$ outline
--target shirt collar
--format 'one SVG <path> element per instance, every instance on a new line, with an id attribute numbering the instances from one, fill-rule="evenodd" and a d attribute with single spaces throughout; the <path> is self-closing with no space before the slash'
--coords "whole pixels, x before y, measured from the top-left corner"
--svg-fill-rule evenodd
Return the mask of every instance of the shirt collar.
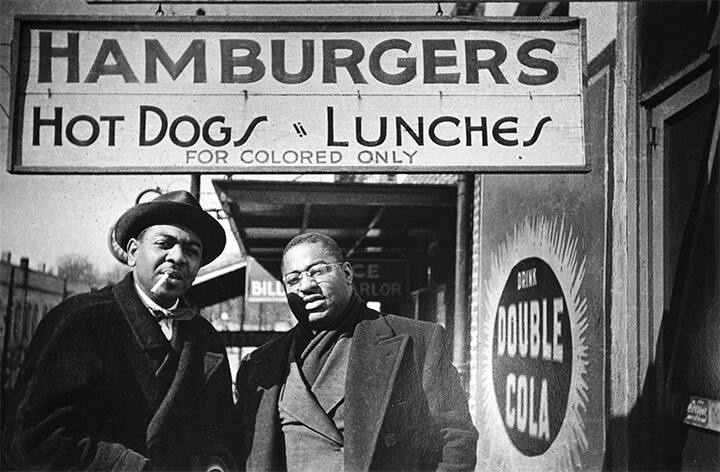
<path id="1" fill-rule="evenodd" d="M 136 291 L 142 302 L 148 309 L 153 310 L 159 310 L 164 312 L 168 312 L 174 310 L 178 307 L 179 303 L 179 299 L 176 299 L 175 303 L 169 308 L 164 308 L 160 306 L 149 297 L 145 293 L 139 285 L 135 281 L 134 286 Z"/>

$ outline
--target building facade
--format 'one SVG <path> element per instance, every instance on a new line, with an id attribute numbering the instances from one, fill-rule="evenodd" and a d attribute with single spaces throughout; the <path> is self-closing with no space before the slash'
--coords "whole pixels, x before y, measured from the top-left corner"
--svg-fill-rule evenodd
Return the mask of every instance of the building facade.
<path id="1" fill-rule="evenodd" d="M 718 280 L 718 2 L 630 2 L 600 5 L 587 18 L 589 51 L 593 48 L 592 23 L 598 12 L 616 13 L 614 38 L 598 53 L 588 57 L 586 127 L 587 153 L 592 170 L 586 175 L 476 175 L 473 220 L 470 400 L 481 434 L 479 456 L 485 470 L 529 469 L 717 470 L 720 465 L 720 380 Z M 530 2 L 517 6 L 516 15 L 576 15 L 593 7 L 573 2 Z"/>
<path id="2" fill-rule="evenodd" d="M 0 260 L 0 311 L 3 317 L 1 328 L 2 338 L 2 392 L 6 393 L 14 386 L 25 352 L 29 345 L 36 328 L 43 316 L 52 308 L 70 295 L 90 291 L 90 285 L 70 281 L 47 272 L 30 269 L 27 258 L 22 258 L 19 265 L 12 264 L 9 260 Z"/>

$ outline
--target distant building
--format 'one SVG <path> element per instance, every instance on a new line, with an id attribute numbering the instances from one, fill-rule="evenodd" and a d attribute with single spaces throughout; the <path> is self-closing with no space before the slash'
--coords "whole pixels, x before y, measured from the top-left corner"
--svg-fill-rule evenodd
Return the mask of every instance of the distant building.
<path id="1" fill-rule="evenodd" d="M 93 287 L 87 284 L 68 281 L 51 273 L 30 269 L 28 258 L 22 258 L 19 265 L 11 264 L 9 255 L 5 254 L 0 263 L 0 313 L 2 313 L 2 322 L 0 326 L 0 349 L 2 353 L 2 392 L 4 393 L 13 387 L 23 360 L 25 351 L 29 345 L 36 328 L 43 316 L 52 308 L 70 295 L 90 291 Z"/>

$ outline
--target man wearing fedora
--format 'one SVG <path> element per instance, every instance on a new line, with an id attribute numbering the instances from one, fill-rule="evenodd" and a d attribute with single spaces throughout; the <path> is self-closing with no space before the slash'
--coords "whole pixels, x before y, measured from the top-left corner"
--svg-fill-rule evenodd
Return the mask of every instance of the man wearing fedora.
<path id="1" fill-rule="evenodd" d="M 220 471 L 230 469 L 232 460 L 226 445 L 228 412 L 233 408 L 229 366 L 222 340 L 209 322 L 196 314 L 180 297 L 190 288 L 200 267 L 214 260 L 225 247 L 225 232 L 218 222 L 202 209 L 196 199 L 186 191 L 174 191 L 128 209 L 115 223 L 114 241 L 127 252 L 127 264 L 133 269 L 121 282 L 90 293 L 70 297 L 46 314 L 40 324 L 25 357 L 3 433 L 3 458 L 11 467 L 21 470 L 183 470 Z"/>

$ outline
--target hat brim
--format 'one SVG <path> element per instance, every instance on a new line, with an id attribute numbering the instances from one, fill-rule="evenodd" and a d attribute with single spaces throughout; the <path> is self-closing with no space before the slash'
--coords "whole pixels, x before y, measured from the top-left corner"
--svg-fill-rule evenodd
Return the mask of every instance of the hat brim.
<path id="1" fill-rule="evenodd" d="M 194 206 L 183 203 L 171 201 L 151 201 L 134 206 L 125 212 L 118 220 L 115 226 L 115 239 L 120 247 L 126 251 L 129 240 L 136 237 L 149 226 L 167 224 L 185 227 L 191 230 L 199 236 L 203 244 L 202 261 L 203 266 L 211 262 L 221 254 L 226 244 L 226 238 L 225 231 L 217 220 L 201 209 Z"/>

